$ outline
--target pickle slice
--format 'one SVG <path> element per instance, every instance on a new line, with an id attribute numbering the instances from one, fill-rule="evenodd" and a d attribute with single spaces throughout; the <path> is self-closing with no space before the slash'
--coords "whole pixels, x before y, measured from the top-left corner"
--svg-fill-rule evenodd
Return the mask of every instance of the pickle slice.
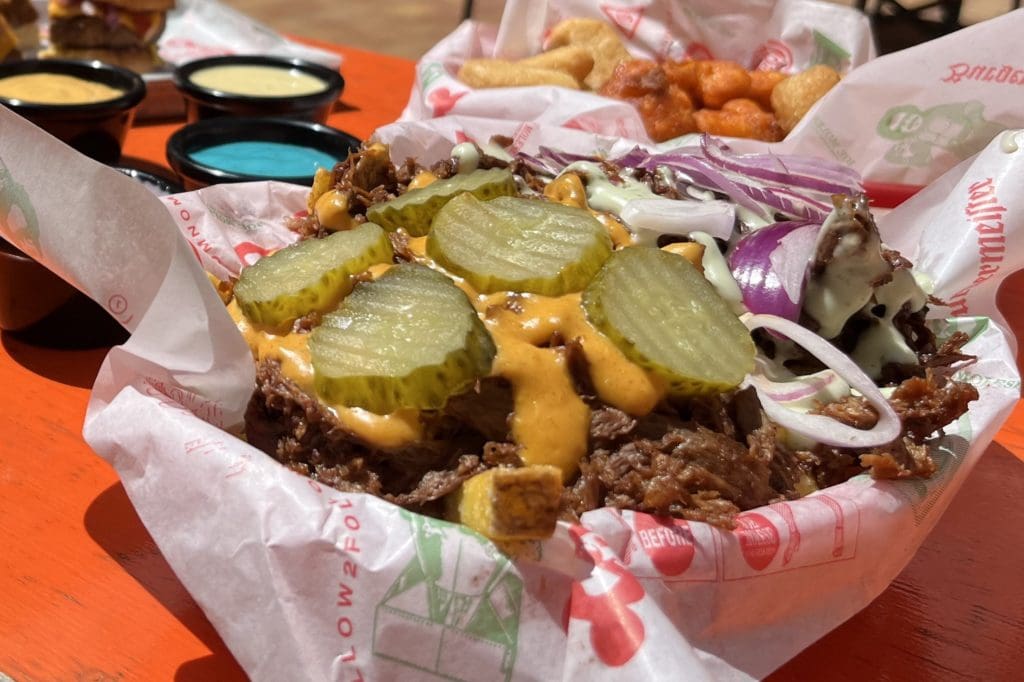
<path id="1" fill-rule="evenodd" d="M 309 342 L 317 392 L 328 402 L 351 407 L 360 407 L 378 414 L 388 414 L 400 408 L 440 409 L 451 395 L 464 391 L 478 379 L 488 374 L 496 352 L 495 345 L 465 293 L 443 274 L 418 264 L 402 264 L 393 267 L 376 280 L 359 284 L 335 311 L 324 317 L 321 325 L 312 332 Z"/>
<path id="2" fill-rule="evenodd" d="M 755 346 L 748 330 L 696 268 L 684 258 L 654 247 L 628 247 L 613 254 L 582 295 L 582 302 L 590 322 L 610 339 L 629 359 L 668 381 L 671 393 L 684 396 L 720 392 L 737 386 L 754 367 Z"/>
<path id="3" fill-rule="evenodd" d="M 612 252 L 611 240 L 604 226 L 585 210 L 547 201 L 505 197 L 483 202 L 466 193 L 450 201 L 437 215 L 427 241 L 427 254 L 451 272 L 463 277 L 479 292 L 515 291 L 555 296 L 583 289 Z"/>
<path id="4" fill-rule="evenodd" d="M 330 311 L 352 288 L 351 276 L 377 263 L 390 262 L 393 256 L 391 244 L 385 232 L 376 224 L 366 223 L 352 230 L 334 233 L 323 239 L 311 239 L 293 244 L 265 257 L 242 271 L 233 292 L 245 316 L 252 322 L 277 331 L 285 331 L 298 318 L 309 313 Z"/>
<path id="5" fill-rule="evenodd" d="M 442 180 L 436 181 L 424 187 L 409 191 L 394 199 L 371 206 L 367 212 L 367 218 L 392 232 L 402 227 L 410 236 L 424 236 L 430 231 L 432 221 L 440 209 L 455 196 L 468 192 L 482 200 L 492 199 L 499 196 L 513 196 L 517 194 L 515 179 L 509 170 L 496 168 L 458 175 Z"/>

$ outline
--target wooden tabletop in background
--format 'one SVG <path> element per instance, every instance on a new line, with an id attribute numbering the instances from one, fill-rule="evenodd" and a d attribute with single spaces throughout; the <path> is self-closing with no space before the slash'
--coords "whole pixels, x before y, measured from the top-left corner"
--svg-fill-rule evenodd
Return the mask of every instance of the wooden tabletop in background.
<path id="1" fill-rule="evenodd" d="M 245 676 L 195 602 L 186 593 L 137 517 L 113 470 L 83 443 L 81 430 L 89 389 L 107 349 L 82 351 L 46 350 L 3 333 L 0 344 L 0 671 L 19 682 L 34 680 L 242 680 Z M 1024 467 L 1015 455 L 1024 457 L 1024 409 L 1019 408 L 972 473 L 931 536 L 899 579 L 874 603 L 779 670 L 771 680 L 851 680 L 1019 679 L 1024 639 L 1024 592 L 1020 585 L 1024 552 Z M 413 69 L 410 61 L 344 48 L 331 48 L 343 55 L 347 88 L 330 123 L 361 138 L 398 116 L 410 93 Z M 126 156 L 163 164 L 163 142 L 181 123 L 141 126 L 131 133 L 125 147 Z M 1024 332 L 1024 275 L 1010 277 L 1000 297 L 1012 328 Z"/>

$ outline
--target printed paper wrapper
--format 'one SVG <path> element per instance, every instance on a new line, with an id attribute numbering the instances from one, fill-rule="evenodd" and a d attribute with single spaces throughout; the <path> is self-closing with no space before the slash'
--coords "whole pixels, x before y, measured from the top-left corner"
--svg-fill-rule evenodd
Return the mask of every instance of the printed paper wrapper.
<path id="1" fill-rule="evenodd" d="M 499 28 L 468 22 L 437 44 L 417 64 L 417 78 L 402 120 L 421 120 L 452 114 L 536 122 L 649 141 L 639 116 L 630 104 L 599 96 L 555 87 L 472 89 L 454 78 L 461 63 L 469 58 L 489 56 L 519 58 L 540 52 L 546 31 L 563 18 L 596 17 L 613 24 L 633 55 L 644 58 L 725 58 L 747 66 L 796 71 L 818 63 L 827 63 L 847 74 L 774 150 L 832 158 L 859 171 L 868 180 L 924 186 L 984 147 L 999 131 L 1024 127 L 1024 61 L 1017 46 L 1024 31 L 1024 10 L 1016 11 L 903 51 L 875 59 L 867 20 L 857 11 L 829 4 L 799 0 L 751 3 L 705 0 L 701 2 L 564 0 L 541 2 L 509 1 Z"/>
<path id="2" fill-rule="evenodd" d="M 939 297 L 958 301 L 963 315 L 944 328 L 964 330 L 979 361 L 960 375 L 980 388 L 982 399 L 933 446 L 939 470 L 932 479 L 881 483 L 863 475 L 806 498 L 742 513 L 735 532 L 629 512 L 598 509 L 533 548 L 533 557 L 509 561 L 479 536 L 455 525 L 411 514 L 373 497 L 335 492 L 290 471 L 235 437 L 254 381 L 252 358 L 204 272 L 237 272 L 242 263 L 291 239 L 280 221 L 305 205 L 305 188 L 271 183 L 224 185 L 158 200 L 130 179 L 84 158 L 7 111 L 0 109 L 0 233 L 105 305 L 134 335 L 109 353 L 97 379 L 83 432 L 88 443 L 115 466 L 137 511 L 171 566 L 253 679 L 402 679 L 497 680 L 746 679 L 762 677 L 867 604 L 897 575 L 936 522 L 1019 396 L 1013 341 L 995 320 L 994 295 L 998 282 L 1020 266 L 1024 253 L 1007 245 L 1024 233 L 1024 196 L 1015 190 L 1024 166 L 1023 135 L 1005 136 L 885 219 L 886 237 L 934 274 Z M 447 120 L 422 124 L 395 124 L 380 136 L 435 157 L 460 134 L 482 137 L 509 123 Z M 524 149 L 558 139 L 566 150 L 582 152 L 616 142 L 584 133 L 533 126 L 517 136 Z M 75 183 L 53 183 L 55 167 Z"/>

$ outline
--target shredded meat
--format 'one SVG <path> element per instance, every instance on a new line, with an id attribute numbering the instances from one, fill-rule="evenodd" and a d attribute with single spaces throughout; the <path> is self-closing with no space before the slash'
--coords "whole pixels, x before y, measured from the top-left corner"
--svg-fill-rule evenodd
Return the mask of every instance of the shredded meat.
<path id="1" fill-rule="evenodd" d="M 465 479 L 487 468 L 476 453 L 484 451 L 484 438 L 443 415 L 437 415 L 426 427 L 427 437 L 417 443 L 391 450 L 374 448 L 346 430 L 333 414 L 282 375 L 278 363 L 265 361 L 257 365 L 257 388 L 248 406 L 245 418 L 247 440 L 295 471 L 340 490 L 372 493 L 401 505 L 427 512 L 433 511 L 430 504 L 457 488 Z M 492 445 L 491 459 L 507 460 L 507 455 L 496 454 Z"/>
<path id="2" fill-rule="evenodd" d="M 951 368 L 973 359 L 961 351 L 968 337 L 957 332 L 940 345 L 926 322 L 927 308 L 912 312 L 907 305 L 892 317 L 893 325 L 919 357 L 919 363 L 883 367 L 883 381 L 895 387 L 890 402 L 903 421 L 901 436 L 885 446 L 861 450 L 820 446 L 805 451 L 787 447 L 766 415 L 752 388 L 692 399 L 668 398 L 647 415 L 634 416 L 603 402 L 597 395 L 580 339 L 555 334 L 544 343 L 563 355 L 578 394 L 591 409 L 588 449 L 562 493 L 561 512 L 568 519 L 605 505 L 701 521 L 729 528 L 740 511 L 804 495 L 815 489 L 840 483 L 867 469 L 877 478 L 928 476 L 935 470 L 925 440 L 961 416 L 979 395 L 972 386 L 951 380 Z M 442 499 L 468 478 L 491 467 L 523 467 L 520 448 L 512 440 L 513 389 L 506 379 L 491 377 L 480 380 L 468 391 L 450 398 L 443 410 L 422 413 L 423 439 L 391 449 L 375 447 L 344 428 L 336 415 L 285 377 L 276 363 L 264 361 L 257 366 L 257 385 L 246 412 L 246 434 L 250 442 L 292 470 L 341 490 L 367 492 L 422 513 L 441 514 Z M 333 168 L 332 188 L 346 195 L 353 222 L 363 222 L 368 207 L 402 194 L 422 168 L 412 158 L 394 166 L 380 147 L 366 147 Z M 862 198 L 834 197 L 840 218 L 819 245 L 811 268 L 818 275 L 830 264 L 844 235 L 877 238 L 877 230 Z M 816 408 L 815 412 L 865 430 L 877 423 L 878 414 L 863 398 L 851 396 Z M 794 357 L 786 366 L 802 373 L 822 368 L 815 358 L 759 331 L 755 341 L 771 356 Z M 519 158 L 509 162 L 481 152 L 479 168 L 507 167 L 532 189 L 541 193 L 547 181 Z M 832 343 L 850 353 L 873 318 L 864 311 L 852 315 Z M 882 268 L 873 285 L 880 285 L 911 264 L 897 252 L 881 247 Z M 314 216 L 295 216 L 288 225 L 306 239 L 325 235 Z M 665 197 L 678 195 L 659 174 L 640 171 L 634 177 Z M 390 233 L 396 261 L 414 261 L 406 235 Z M 458 161 L 446 158 L 429 169 L 438 178 L 452 177 L 458 170 Z M 306 332 L 320 322 L 318 313 L 296 320 L 292 332 Z M 620 183 L 625 172 L 607 161 L 601 165 L 612 183 Z M 513 294 L 499 308 L 522 313 L 523 298 Z M 817 330 L 817 322 L 804 316 L 804 325 Z M 491 141 L 506 147 L 512 140 L 496 138 Z M 496 307 L 483 314 L 493 319 Z"/>
<path id="3" fill-rule="evenodd" d="M 866 451 L 860 451 L 859 462 L 877 478 L 900 478 L 908 476 L 927 477 L 935 471 L 925 440 L 965 413 L 970 402 L 978 398 L 977 390 L 969 384 L 950 380 L 929 370 L 924 377 L 910 377 L 895 388 L 889 401 L 901 419 L 903 427 L 902 433 L 893 443 Z M 871 428 L 878 420 L 877 414 L 864 398 L 852 396 L 820 407 L 815 412 L 829 416 L 845 424 L 862 429 Z M 834 448 L 818 447 L 818 454 L 836 458 L 858 453 L 838 451 Z M 834 482 L 834 471 L 826 480 Z"/>
<path id="4" fill-rule="evenodd" d="M 770 503 L 783 497 L 768 483 L 771 476 L 770 463 L 775 442 L 773 425 L 763 427 L 770 433 L 752 436 L 746 446 L 722 434 L 698 425 L 693 428 L 674 428 L 658 440 L 636 439 L 614 450 L 596 449 L 581 462 L 579 479 L 567 492 L 563 503 L 569 512 L 577 515 L 598 505 L 634 509 L 660 515 L 671 515 L 731 527 L 731 517 L 738 511 Z"/>

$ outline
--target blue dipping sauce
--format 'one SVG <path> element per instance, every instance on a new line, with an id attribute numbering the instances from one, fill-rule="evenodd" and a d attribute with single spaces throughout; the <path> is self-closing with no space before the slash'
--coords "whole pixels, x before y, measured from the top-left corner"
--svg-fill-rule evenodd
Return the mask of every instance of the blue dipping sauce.
<path id="1" fill-rule="evenodd" d="M 338 160 L 332 155 L 314 148 L 301 145 L 275 142 L 240 141 L 216 145 L 194 152 L 188 155 L 197 163 L 233 173 L 259 177 L 302 177 L 314 175 L 318 167 L 331 169 Z"/>

